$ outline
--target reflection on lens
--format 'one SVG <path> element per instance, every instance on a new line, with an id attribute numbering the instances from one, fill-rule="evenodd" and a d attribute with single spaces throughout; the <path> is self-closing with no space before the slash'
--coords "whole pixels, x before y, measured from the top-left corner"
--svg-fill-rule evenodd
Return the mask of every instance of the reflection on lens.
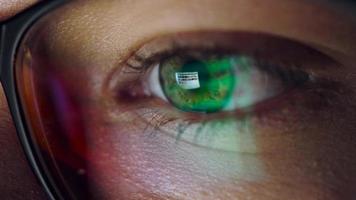
<path id="1" fill-rule="evenodd" d="M 235 81 L 234 67 L 228 58 L 224 59 L 202 61 L 196 60 L 189 60 L 181 62 L 177 61 L 168 61 L 162 64 L 161 68 L 161 76 L 160 78 L 162 82 L 165 94 L 170 101 L 179 108 L 186 111 L 209 112 L 217 111 L 223 108 L 231 97 L 230 96 L 233 92 Z"/>

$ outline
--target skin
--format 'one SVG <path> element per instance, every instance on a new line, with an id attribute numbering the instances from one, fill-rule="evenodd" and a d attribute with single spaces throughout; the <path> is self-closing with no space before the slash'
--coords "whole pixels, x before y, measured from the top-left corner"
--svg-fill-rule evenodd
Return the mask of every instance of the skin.
<path id="1" fill-rule="evenodd" d="M 355 74 L 356 49 L 354 45 L 356 30 L 356 18 L 349 11 L 351 4 L 346 8 L 321 1 L 314 2 L 275 0 L 244 0 L 219 2 L 215 1 L 207 1 L 202 5 L 200 1 L 190 1 L 188 5 L 179 1 L 156 0 L 147 2 L 139 1 L 118 1 L 114 2 L 100 1 L 75 2 L 49 17 L 40 30 L 46 35 L 41 43 L 47 51 L 49 56 L 45 58 L 62 77 L 66 77 L 65 84 L 71 88 L 69 92 L 77 99 L 84 99 L 79 106 L 88 141 L 88 168 L 86 172 L 93 182 L 92 189 L 97 197 L 131 199 L 330 199 L 355 199 L 354 189 L 356 185 L 356 167 L 354 159 L 356 144 L 354 133 L 356 129 L 355 120 L 356 79 Z M 291 96 L 289 100 L 298 99 L 298 104 L 281 103 L 277 109 L 251 119 L 251 124 L 255 131 L 253 136 L 243 138 L 249 145 L 239 145 L 235 152 L 226 152 L 203 148 L 184 142 L 176 144 L 174 138 L 157 131 L 156 137 L 150 137 L 148 132 L 144 131 L 145 123 L 138 121 L 132 111 L 122 113 L 126 106 L 131 106 L 132 110 L 138 109 L 137 104 L 117 103 L 111 94 L 110 82 L 118 83 L 110 76 L 123 67 L 122 62 L 148 42 L 163 35 L 171 35 L 177 32 L 209 31 L 211 30 L 238 31 L 258 31 L 298 40 L 316 49 L 333 58 L 336 62 L 328 63 L 327 70 L 308 69 L 307 71 L 321 77 L 340 83 L 340 87 L 323 88 L 326 98 L 319 98 L 316 91 L 296 93 Z M 1 129 L 15 143 L 15 131 L 10 123 L 9 114 L 2 96 Z M 19 146 L 9 145 L 17 149 L 18 160 L 3 156 L 12 163 L 25 163 Z M 30 184 L 33 178 L 26 167 L 29 180 L 27 186 L 36 188 L 37 184 Z M 10 169 L 5 166 L 0 173 L 8 176 Z M 157 100 L 149 100 L 147 104 L 157 106 Z M 136 120 L 134 125 L 129 120 Z M 17 187 L 17 182 L 11 187 Z M 78 78 L 82 81 L 78 85 Z M 37 53 L 34 47 L 33 54 Z"/>
<path id="2" fill-rule="evenodd" d="M 37 0 L 1 0 L 0 3 L 0 20 L 3 21 L 9 18 L 10 18 L 23 10 L 38 2 Z"/>

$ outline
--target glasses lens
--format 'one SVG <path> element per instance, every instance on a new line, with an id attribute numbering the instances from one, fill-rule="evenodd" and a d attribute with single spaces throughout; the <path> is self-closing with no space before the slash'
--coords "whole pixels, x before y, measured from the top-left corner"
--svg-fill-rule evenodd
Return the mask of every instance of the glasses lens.
<path id="1" fill-rule="evenodd" d="M 16 65 L 16 77 L 19 95 L 20 95 L 28 129 L 38 157 L 44 169 L 45 173 L 56 186 L 64 198 L 74 198 L 85 199 L 90 196 L 90 190 L 88 186 L 88 177 L 87 160 L 88 156 L 87 145 L 87 128 L 85 124 L 88 122 L 82 115 L 86 115 L 81 105 L 85 102 L 89 102 L 90 97 L 82 99 L 77 91 L 83 91 L 87 88 L 81 79 L 88 79 L 84 72 L 71 65 L 73 74 L 69 76 L 64 73 L 64 67 L 68 66 L 62 62 L 65 58 L 65 55 L 54 54 L 49 45 L 53 36 L 52 34 L 59 25 L 53 23 L 55 17 L 62 15 L 60 10 L 68 10 L 62 7 L 42 17 L 34 24 L 26 34 L 23 39 L 17 54 Z M 72 85 L 75 78 L 78 84 Z"/>
<path id="2" fill-rule="evenodd" d="M 254 199 L 264 199 L 267 195 L 282 194 L 283 199 L 297 198 L 311 199 L 320 194 L 335 195 L 341 185 L 341 194 L 352 194 L 354 184 L 344 185 L 336 176 L 356 184 L 356 170 L 352 160 L 356 144 L 352 138 L 356 129 L 354 110 L 355 70 L 351 67 L 356 50 L 351 45 L 355 40 L 355 23 L 347 17 L 342 17 L 344 7 L 328 7 L 329 2 L 319 4 L 300 1 L 279 1 L 272 5 L 261 0 L 258 4 L 247 1 L 191 1 L 184 3 L 177 1 L 70 1 L 38 19 L 24 35 L 18 50 L 15 65 L 17 88 L 28 131 L 40 163 L 46 168 L 46 172 L 65 198 L 94 199 L 238 199 L 245 195 Z M 326 151 L 330 158 L 323 160 Z"/>

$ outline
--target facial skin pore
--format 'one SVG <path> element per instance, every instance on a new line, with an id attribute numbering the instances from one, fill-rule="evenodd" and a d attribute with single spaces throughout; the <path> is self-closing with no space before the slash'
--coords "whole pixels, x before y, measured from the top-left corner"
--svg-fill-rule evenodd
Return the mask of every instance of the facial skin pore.
<path id="1" fill-rule="evenodd" d="M 304 199 L 354 199 L 355 195 L 353 190 L 356 186 L 356 166 L 354 158 L 356 147 L 354 132 L 356 128 L 355 122 L 356 78 L 356 58 L 355 38 L 356 32 L 356 17 L 321 2 L 273 0 L 227 0 L 223 2 L 210 0 L 202 2 L 197 0 L 186 2 L 171 0 L 133 1 L 96 1 L 75 1 L 48 18 L 48 26 L 41 30 L 47 36 L 42 44 L 48 51 L 48 59 L 63 77 L 67 77 L 66 82 L 78 99 L 87 99 L 81 106 L 83 120 L 86 124 L 89 143 L 89 174 L 92 173 L 102 196 L 112 199 Z M 300 41 L 316 49 L 333 58 L 339 65 L 332 65 L 325 71 L 310 70 L 319 76 L 342 83 L 345 87 L 338 90 L 330 89 L 330 93 L 338 93 L 331 103 L 320 99 L 313 101 L 314 93 L 295 95 L 304 100 L 294 107 L 281 105 L 283 112 L 271 112 L 254 124 L 257 132 L 249 138 L 256 147 L 245 155 L 241 152 L 226 153 L 198 147 L 182 142 L 178 144 L 170 137 L 158 132 L 155 137 L 149 137 L 143 130 L 144 123 L 129 121 L 135 117 L 129 112 L 122 114 L 123 108 L 107 93 L 111 75 L 121 67 L 123 62 L 143 45 L 163 35 L 170 35 L 180 32 L 213 31 L 252 31 L 272 34 Z M 14 133 L 13 127 L 8 122 L 3 129 Z M 7 119 L 0 121 L 9 121 L 6 109 L 0 116 Z M 328 105 L 317 109 L 313 107 L 322 102 Z M 310 95 L 304 99 L 301 95 Z"/>

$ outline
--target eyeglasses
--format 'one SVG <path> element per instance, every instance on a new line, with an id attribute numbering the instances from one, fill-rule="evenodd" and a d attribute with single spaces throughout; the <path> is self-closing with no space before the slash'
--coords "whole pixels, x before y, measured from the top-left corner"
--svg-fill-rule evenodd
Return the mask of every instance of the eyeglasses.
<path id="1" fill-rule="evenodd" d="M 18 57 L 27 56 L 25 55 L 19 55 L 22 53 L 20 45 L 24 39 L 29 30 L 38 20 L 49 12 L 63 5 L 69 1 L 61 0 L 41 2 L 32 8 L 9 20 L 1 24 L 0 60 L 1 64 L 0 72 L 1 82 L 4 88 L 5 92 L 13 118 L 19 137 L 28 159 L 35 173 L 51 199 L 55 199 L 74 198 L 70 188 L 69 182 L 63 182 L 63 177 L 53 155 L 50 155 L 50 150 L 44 154 L 46 143 L 48 141 L 38 141 L 40 136 L 33 132 L 34 127 L 32 123 L 36 123 L 36 119 L 29 118 L 29 112 L 32 110 L 24 105 L 25 98 L 25 88 L 27 83 L 22 79 L 27 67 L 20 66 Z"/>
<path id="2" fill-rule="evenodd" d="M 133 186 L 139 186 L 148 191 L 163 190 L 179 194 L 191 194 L 186 185 L 199 188 L 211 183 L 221 191 L 235 187 L 232 180 L 251 182 L 262 180 L 267 172 L 264 159 L 262 153 L 279 141 L 293 153 L 293 147 L 305 144 L 285 145 L 283 138 L 298 132 L 308 138 L 306 128 L 325 125 L 324 117 L 331 109 L 330 102 L 343 102 L 339 97 L 346 97 L 353 82 L 347 79 L 341 79 L 331 72 L 346 65 L 336 57 L 348 51 L 345 38 L 350 38 L 346 23 L 326 23 L 298 21 L 301 13 L 278 20 L 268 20 L 272 12 L 258 12 L 252 21 L 248 16 L 244 22 L 234 8 L 240 2 L 228 1 L 221 8 L 213 10 L 221 4 L 211 0 L 211 10 L 199 7 L 200 3 L 190 6 L 177 3 L 168 7 L 165 3 L 152 6 L 145 1 L 141 7 L 135 3 L 116 5 L 115 1 L 78 1 L 57 0 L 43 2 L 1 24 L 0 57 L 0 76 L 19 137 L 31 166 L 51 199 L 91 199 L 104 198 L 143 199 L 133 191 L 120 191 Z M 298 11 L 313 16 L 303 2 L 296 1 L 291 7 L 301 5 Z M 339 110 L 349 110 L 346 103 L 334 103 Z M 335 37 L 319 32 L 340 29 Z M 322 9 L 318 20 L 332 18 L 330 13 L 323 14 Z M 218 178 L 212 180 L 205 177 L 194 178 L 196 173 Z M 220 178 L 226 180 L 227 187 L 220 186 Z M 133 196 L 126 198 L 126 192 L 131 192 Z M 271 139 L 265 132 L 276 135 Z M 352 118 L 352 114 L 345 112 L 345 116 Z M 243 152 L 254 156 L 241 156 Z M 249 8 L 244 3 L 242 11 Z M 341 119 L 338 125 L 346 125 Z"/>

